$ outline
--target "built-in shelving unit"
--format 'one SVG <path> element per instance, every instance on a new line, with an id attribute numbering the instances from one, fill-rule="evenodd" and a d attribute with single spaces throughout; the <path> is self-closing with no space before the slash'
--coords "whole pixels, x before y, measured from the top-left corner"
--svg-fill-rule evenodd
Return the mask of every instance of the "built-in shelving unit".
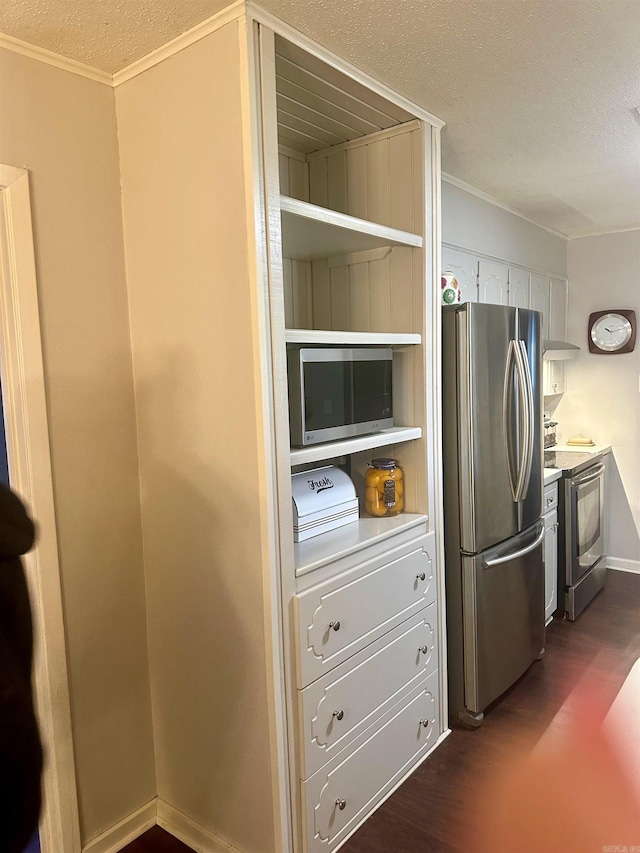
<path id="1" fill-rule="evenodd" d="M 419 439 L 422 437 L 422 429 L 418 427 L 395 427 L 372 434 L 301 448 L 291 448 L 291 465 L 306 464 L 352 454 L 367 450 Z"/>
<path id="2" fill-rule="evenodd" d="M 325 259 L 334 255 L 347 254 L 385 247 L 401 246 L 419 248 L 424 244 L 422 236 L 362 219 L 282 195 L 280 200 L 283 240 L 283 256 L 295 260 L 316 260 Z"/>

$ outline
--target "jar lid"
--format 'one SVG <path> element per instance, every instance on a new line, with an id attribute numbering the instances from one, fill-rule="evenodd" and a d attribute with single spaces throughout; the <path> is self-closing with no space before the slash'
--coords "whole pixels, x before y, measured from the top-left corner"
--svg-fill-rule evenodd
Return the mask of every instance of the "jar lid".
<path id="1" fill-rule="evenodd" d="M 369 466 L 382 469 L 391 469 L 399 466 L 396 459 L 390 458 L 377 458 L 370 461 Z"/>

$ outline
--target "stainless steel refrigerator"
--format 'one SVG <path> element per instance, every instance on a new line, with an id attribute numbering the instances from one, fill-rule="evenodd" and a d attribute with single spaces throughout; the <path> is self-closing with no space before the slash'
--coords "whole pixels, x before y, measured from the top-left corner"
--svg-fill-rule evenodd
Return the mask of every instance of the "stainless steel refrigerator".
<path id="1" fill-rule="evenodd" d="M 470 303 L 443 308 L 443 443 L 446 585 L 450 714 L 469 726 L 480 726 L 486 707 L 507 690 L 544 651 L 544 525 L 542 521 L 543 462 L 542 363 L 541 316 L 537 311 L 494 305 Z"/>

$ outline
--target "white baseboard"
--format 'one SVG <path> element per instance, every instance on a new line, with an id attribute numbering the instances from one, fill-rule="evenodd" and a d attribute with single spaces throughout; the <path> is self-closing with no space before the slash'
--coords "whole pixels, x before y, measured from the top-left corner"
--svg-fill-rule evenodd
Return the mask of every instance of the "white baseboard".
<path id="1" fill-rule="evenodd" d="M 82 847 L 82 853 L 116 853 L 129 843 L 134 840 L 157 823 L 157 799 L 155 798 L 144 806 L 98 836 Z"/>
<path id="2" fill-rule="evenodd" d="M 242 853 L 238 848 L 223 840 L 163 800 L 158 797 L 157 804 L 157 824 L 198 853 Z"/>
<path id="3" fill-rule="evenodd" d="M 607 568 L 615 570 L 640 574 L 640 561 L 611 557 L 607 557 Z"/>

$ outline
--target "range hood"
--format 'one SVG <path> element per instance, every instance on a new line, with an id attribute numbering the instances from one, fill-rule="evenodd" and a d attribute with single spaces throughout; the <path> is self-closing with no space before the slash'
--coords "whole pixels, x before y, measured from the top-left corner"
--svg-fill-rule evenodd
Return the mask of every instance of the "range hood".
<path id="1" fill-rule="evenodd" d="M 575 358 L 580 350 L 580 347 L 565 341 L 549 340 L 543 340 L 543 360 L 567 360 Z"/>

